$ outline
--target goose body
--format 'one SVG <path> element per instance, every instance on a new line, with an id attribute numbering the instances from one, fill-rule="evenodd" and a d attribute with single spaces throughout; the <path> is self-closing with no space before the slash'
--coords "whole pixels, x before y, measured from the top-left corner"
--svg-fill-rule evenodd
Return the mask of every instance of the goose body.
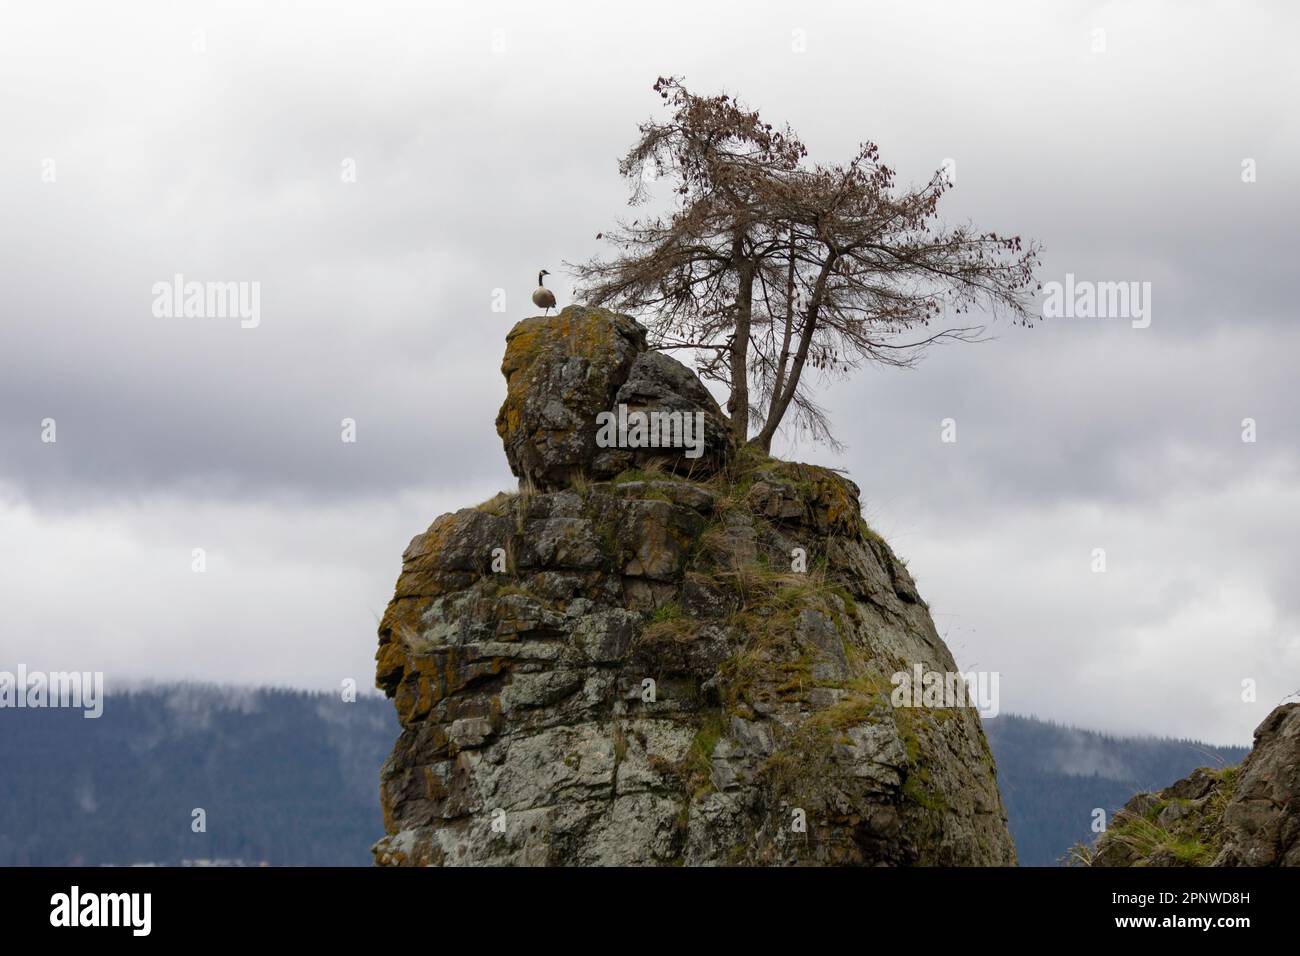
<path id="1" fill-rule="evenodd" d="M 538 277 L 538 288 L 532 293 L 532 301 L 536 307 L 544 308 L 549 313 L 549 309 L 556 307 L 556 299 L 552 291 L 548 289 L 544 286 L 544 277 L 550 273 L 546 270 L 540 270 Z"/>

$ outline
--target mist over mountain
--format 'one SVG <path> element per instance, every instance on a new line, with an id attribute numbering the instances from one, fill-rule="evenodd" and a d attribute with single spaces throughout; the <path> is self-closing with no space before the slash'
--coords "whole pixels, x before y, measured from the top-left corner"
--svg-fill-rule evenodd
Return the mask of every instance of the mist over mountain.
<path id="1" fill-rule="evenodd" d="M 397 728 L 391 704 L 368 694 L 348 704 L 338 695 L 279 689 L 223 688 L 191 684 L 172 684 L 108 696 L 100 719 L 84 719 L 79 709 L 4 710 L 0 722 L 0 865 L 94 865 L 169 864 L 206 860 L 275 865 L 369 865 L 369 846 L 382 830 L 378 801 L 378 770 Z M 194 810 L 204 810 L 206 832 L 194 832 Z"/>
<path id="2" fill-rule="evenodd" d="M 1239 763 L 1249 751 L 1248 747 L 1212 746 L 1193 740 L 1150 737 L 1118 737 L 1022 716 L 1002 715 L 982 721 L 997 764 L 999 785 L 1021 866 L 1050 866 L 1059 864 L 1071 845 L 1080 842 L 1090 843 L 1097 837 L 1091 830 L 1094 808 L 1105 809 L 1107 822 L 1138 791 L 1160 789 L 1200 767 L 1219 768 Z"/>

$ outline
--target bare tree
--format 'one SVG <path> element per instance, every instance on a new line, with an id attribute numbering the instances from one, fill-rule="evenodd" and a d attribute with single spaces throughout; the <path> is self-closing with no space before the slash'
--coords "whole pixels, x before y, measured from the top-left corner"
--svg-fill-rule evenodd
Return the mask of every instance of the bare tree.
<path id="1" fill-rule="evenodd" d="M 805 165 L 806 149 L 787 127 L 778 131 L 728 96 L 699 97 L 688 92 L 677 78 L 659 78 L 654 87 L 673 109 L 668 122 L 641 124 L 639 138 L 620 165 L 620 172 L 634 182 L 633 205 L 646 201 L 646 179 L 672 177 L 676 204 L 671 213 L 621 225 L 608 236 L 620 251 L 613 259 L 574 266 L 583 296 L 594 305 L 606 305 L 646 317 L 662 348 L 695 349 L 701 375 L 726 385 L 733 433 L 739 443 L 750 440 L 750 420 L 761 423 L 751 441 L 766 451 L 786 417 L 814 438 L 836 444 L 825 415 L 813 399 L 806 371 L 845 375 L 865 362 L 910 367 L 936 341 L 978 341 L 984 329 L 979 324 L 928 330 L 950 308 L 960 315 L 978 306 L 1030 325 L 1028 302 L 1038 247 L 964 226 L 949 228 L 937 223 L 937 206 L 949 183 L 939 172 L 924 187 L 898 191 L 893 171 L 879 161 L 877 148 L 868 142 L 845 166 Z"/>

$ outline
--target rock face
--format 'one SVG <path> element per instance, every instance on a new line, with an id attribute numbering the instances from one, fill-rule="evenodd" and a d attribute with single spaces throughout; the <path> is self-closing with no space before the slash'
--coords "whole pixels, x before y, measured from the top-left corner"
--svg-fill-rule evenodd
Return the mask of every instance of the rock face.
<path id="1" fill-rule="evenodd" d="M 504 370 L 510 390 L 498 424 L 513 468 L 533 486 L 439 518 L 408 546 L 394 597 L 380 625 L 377 682 L 394 700 L 404 730 L 381 773 L 386 835 L 375 847 L 376 862 L 392 865 L 1013 864 L 1014 853 L 979 717 L 971 707 L 894 707 L 890 676 L 901 671 L 957 671 L 905 566 L 861 519 L 857 487 L 833 472 L 715 445 L 714 470 L 691 471 L 672 453 L 621 459 L 589 441 L 595 413 L 612 399 L 671 407 L 690 403 L 727 424 L 690 371 L 643 349 L 643 331 L 628 318 L 572 307 L 554 318 L 525 320 L 510 333 Z"/>
<path id="2" fill-rule="evenodd" d="M 502 371 L 507 381 L 507 396 L 496 422 L 512 470 L 521 480 L 542 491 L 567 488 L 574 477 L 607 478 L 655 459 L 671 471 L 704 478 L 723 467 L 731 451 L 727 422 L 714 399 L 689 369 L 664 354 L 647 351 L 645 329 L 632 319 L 601 309 L 570 306 L 554 317 L 535 317 L 519 323 L 508 335 Z M 621 406 L 629 414 L 658 412 L 676 416 L 671 423 L 678 426 L 690 415 L 689 427 L 703 423 L 698 450 L 682 447 L 601 447 L 598 417 L 601 413 L 619 414 Z"/>
<path id="3" fill-rule="evenodd" d="M 1198 769 L 1188 777 L 1157 793 L 1140 793 L 1130 800 L 1098 841 L 1093 866 L 1300 866 L 1300 703 L 1277 707 L 1255 730 L 1253 749 L 1240 766 L 1220 770 Z"/>

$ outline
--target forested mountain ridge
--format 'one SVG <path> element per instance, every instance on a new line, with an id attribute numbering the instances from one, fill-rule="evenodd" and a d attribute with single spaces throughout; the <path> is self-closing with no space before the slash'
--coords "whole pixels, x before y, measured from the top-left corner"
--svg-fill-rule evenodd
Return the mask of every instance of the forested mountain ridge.
<path id="1" fill-rule="evenodd" d="M 8 709 L 0 712 L 0 865 L 180 864 L 185 861 L 216 860 L 256 865 L 369 865 L 371 844 L 382 829 L 378 803 L 378 772 L 397 726 L 390 704 L 375 695 L 364 695 L 349 704 L 340 695 L 277 689 L 220 688 L 193 684 L 172 684 L 108 696 L 99 719 L 84 719 L 80 710 Z M 195 810 L 201 810 L 206 832 L 195 832 Z"/>
<path id="2" fill-rule="evenodd" d="M 1241 762 L 1249 747 L 1216 747 L 1192 740 L 1149 737 L 1118 737 L 1021 716 L 1003 715 L 982 721 L 997 763 L 999 783 L 1021 866 L 1056 866 L 1074 843 L 1092 844 L 1097 835 L 1091 831 L 1094 809 L 1105 809 L 1107 822 L 1138 791 L 1161 789 L 1199 767 L 1223 767 Z"/>

